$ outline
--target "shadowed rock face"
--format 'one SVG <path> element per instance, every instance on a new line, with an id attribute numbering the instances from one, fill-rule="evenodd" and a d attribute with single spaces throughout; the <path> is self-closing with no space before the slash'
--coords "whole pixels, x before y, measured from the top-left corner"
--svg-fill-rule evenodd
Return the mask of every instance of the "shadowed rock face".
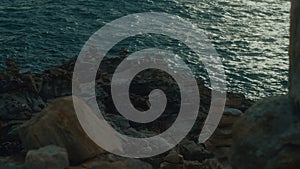
<path id="1" fill-rule="evenodd" d="M 276 97 L 268 98 L 257 103 L 246 111 L 243 117 L 234 125 L 231 161 L 233 168 L 238 169 L 253 169 L 257 168 L 266 169 L 299 169 L 300 163 L 300 120 L 298 120 L 297 115 L 293 110 L 293 106 L 287 96 L 282 96 L 280 97 Z"/>
<path id="2" fill-rule="evenodd" d="M 289 58 L 290 62 L 289 77 L 289 95 L 290 97 L 297 107 L 300 107 L 300 1 L 298 0 L 292 0 L 291 15 L 291 20 L 290 37 Z"/>

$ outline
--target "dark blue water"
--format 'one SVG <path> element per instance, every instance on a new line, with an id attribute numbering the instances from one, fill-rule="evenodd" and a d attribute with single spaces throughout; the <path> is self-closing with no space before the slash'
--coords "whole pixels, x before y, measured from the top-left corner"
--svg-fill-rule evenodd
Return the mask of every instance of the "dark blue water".
<path id="1" fill-rule="evenodd" d="M 12 56 L 24 71 L 38 72 L 58 64 L 61 59 L 67 59 L 78 55 L 81 48 L 91 35 L 105 24 L 115 19 L 132 13 L 153 11 L 158 12 L 165 12 L 179 16 L 195 24 L 205 32 L 219 53 L 225 66 L 229 90 L 244 93 L 248 98 L 257 99 L 265 96 L 285 93 L 287 89 L 288 49 L 289 8 L 290 4 L 288 0 L 198 0 L 147 0 L 141 1 L 107 0 L 50 0 L 0 0 L 0 64 L 3 70 L 4 59 L 8 56 Z M 139 49 L 139 45 L 146 47 L 150 42 L 149 38 L 137 43 L 126 42 L 129 52 Z M 190 54 L 184 48 L 180 50 L 184 57 Z M 190 61 L 194 68 L 201 64 L 196 61 Z"/>

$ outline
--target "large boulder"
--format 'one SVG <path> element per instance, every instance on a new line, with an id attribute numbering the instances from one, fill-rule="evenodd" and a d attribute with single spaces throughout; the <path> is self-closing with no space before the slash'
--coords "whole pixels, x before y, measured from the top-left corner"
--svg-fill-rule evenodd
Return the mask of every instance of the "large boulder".
<path id="1" fill-rule="evenodd" d="M 63 148 L 58 147 L 53 145 L 49 145 L 49 146 L 44 147 L 37 150 L 31 150 L 27 153 L 25 161 L 25 169 L 63 169 L 69 166 L 68 156 L 66 150 Z"/>
<path id="2" fill-rule="evenodd" d="M 236 122 L 233 128 L 233 142 L 231 156 L 231 161 L 233 168 L 244 169 L 254 169 L 258 168 L 265 169 L 299 169 L 300 163 L 300 117 L 296 110 L 293 109 L 293 106 L 290 102 L 288 96 L 281 96 L 279 97 L 274 97 L 263 100 L 255 104 L 254 106 L 247 110 L 240 120 Z"/>
<path id="3" fill-rule="evenodd" d="M 33 149 L 37 149 L 49 145 L 56 145 L 65 148 L 67 150 L 71 163 L 79 163 L 86 160 L 91 158 L 99 154 L 105 153 L 105 151 L 94 143 L 86 134 L 83 130 L 78 120 L 74 109 L 72 97 L 65 97 L 54 101 L 39 114 L 35 117 L 30 120 L 20 127 L 19 132 L 20 137 L 23 145 L 27 150 Z M 92 114 L 92 110 L 82 102 L 78 101 L 78 104 L 82 104 L 82 107 L 88 115 Z M 118 145 L 117 139 L 111 141 L 114 145 Z M 95 116 L 89 116 L 90 120 Z M 103 135 L 103 139 L 108 136 Z M 116 147 L 116 149 L 121 149 L 120 147 Z M 102 129 L 100 125 L 98 129 Z M 108 131 L 107 135 L 111 134 Z"/>

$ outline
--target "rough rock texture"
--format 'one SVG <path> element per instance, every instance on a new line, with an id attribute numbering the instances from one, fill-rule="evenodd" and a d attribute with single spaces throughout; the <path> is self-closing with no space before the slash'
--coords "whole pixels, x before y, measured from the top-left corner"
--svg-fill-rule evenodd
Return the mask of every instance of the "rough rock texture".
<path id="1" fill-rule="evenodd" d="M 64 169 L 69 166 L 68 155 L 65 149 L 53 145 L 49 145 L 49 146 L 44 147 L 37 150 L 30 150 L 27 154 L 25 160 L 25 169 Z"/>
<path id="2" fill-rule="evenodd" d="M 185 169 L 184 166 L 184 164 L 177 164 L 165 162 L 163 162 L 162 164 L 161 162 L 160 169 Z"/>
<path id="3" fill-rule="evenodd" d="M 230 168 L 229 160 L 230 156 L 230 150 L 233 143 L 232 138 L 232 128 L 236 121 L 238 121 L 241 117 L 242 113 L 240 110 L 232 108 L 225 108 L 222 118 L 218 126 L 218 127 L 214 133 L 205 143 L 206 148 L 214 154 L 215 158 L 216 158 L 222 163 L 224 167 Z"/>
<path id="4" fill-rule="evenodd" d="M 203 146 L 204 145 L 198 145 L 193 141 L 187 140 L 185 140 L 181 142 L 178 147 L 179 147 L 179 151 L 184 157 L 184 159 L 192 161 L 203 161 L 204 159 L 211 158 L 213 157 L 212 153 L 206 150 Z"/>
<path id="5" fill-rule="evenodd" d="M 60 66 L 47 70 L 40 74 L 20 73 L 16 64 L 11 60 L 7 60 L 7 72 L 0 72 L 0 106 L 1 110 L 0 115 L 0 156 L 21 155 L 24 161 L 25 154 L 27 150 L 36 149 L 49 145 L 57 145 L 66 149 L 68 153 L 72 165 L 83 164 L 75 168 L 126 168 L 140 168 L 144 166 L 150 168 L 148 164 L 139 160 L 131 161 L 122 158 L 115 160 L 107 158 L 102 158 L 106 153 L 92 142 L 86 135 L 79 124 L 74 111 L 71 97 L 63 98 L 60 97 L 71 95 L 71 81 L 73 69 L 76 57 Z M 176 118 L 180 107 L 179 91 L 176 82 L 163 72 L 152 72 L 146 71 L 140 74 L 132 81 L 130 89 L 130 97 L 133 104 L 138 110 L 145 110 L 149 108 L 148 93 L 154 89 L 161 89 L 166 93 L 169 103 L 163 115 L 152 123 L 146 124 L 135 123 L 127 120 L 118 113 L 113 105 L 112 99 L 110 95 L 110 81 L 115 69 L 125 57 L 105 58 L 96 79 L 96 96 L 99 106 L 107 120 L 115 129 L 121 133 L 135 137 L 150 137 L 162 132 L 171 126 Z M 217 158 L 212 157 L 217 154 L 209 152 L 204 145 L 194 143 L 198 137 L 210 106 L 211 90 L 205 86 L 201 79 L 197 79 L 201 100 L 200 111 L 197 121 L 189 135 L 185 138 L 189 142 L 182 142 L 173 153 L 167 153 L 143 160 L 148 162 L 154 169 L 165 168 L 172 168 L 177 167 L 187 169 L 201 169 L 214 169 L 216 165 L 223 169 Z M 240 94 L 227 93 L 226 107 L 236 108 L 229 110 L 235 114 L 237 109 L 244 111 L 253 103 Z M 232 121 L 231 117 L 224 120 L 224 125 L 228 125 Z M 15 161 L 8 161 L 8 163 L 13 165 Z M 10 168 L 8 167 L 2 167 L 0 163 L 0 168 Z M 117 141 L 113 138 L 111 142 Z M 86 160 L 91 160 L 88 162 L 82 162 Z M 121 147 L 117 147 L 121 152 Z M 5 161 L 3 166 L 7 166 Z"/>
<path id="6" fill-rule="evenodd" d="M 20 161 L 16 160 L 11 157 L 0 157 L 0 168 L 3 169 L 23 169 L 23 161 Z"/>
<path id="7" fill-rule="evenodd" d="M 171 150 L 168 155 L 167 154 L 164 158 L 164 163 L 163 161 L 160 165 L 160 169 L 184 169 L 184 164 L 183 157 L 182 155 L 177 153 L 175 150 Z"/>
<path id="8" fill-rule="evenodd" d="M 39 96 L 29 92 L 23 91 L 13 91 L 15 92 L 11 92 L 0 94 L 0 109 L 3 110 L 0 114 L 0 120 L 4 121 L 15 120 L 21 120 L 28 119 L 33 115 L 31 114 L 39 112 L 46 106 L 43 100 Z"/>
<path id="9" fill-rule="evenodd" d="M 18 135 L 18 131 L 19 127 L 24 121 L 14 120 L 15 121 L 10 121 L 6 123 L 2 123 L 0 129 L 1 136 L 0 137 L 0 156 L 7 156 L 12 155 L 21 151 L 22 149 L 21 142 Z"/>
<path id="10" fill-rule="evenodd" d="M 51 145 L 51 144 L 66 148 L 69 155 L 69 158 L 72 163 L 78 163 L 93 157 L 97 155 L 106 152 L 99 147 L 93 142 L 90 140 L 81 127 L 78 120 L 74 110 L 72 97 L 65 97 L 67 98 L 57 99 L 41 112 L 41 113 L 20 127 L 19 133 L 24 147 L 28 149 L 36 149 L 44 146 Z M 82 107 L 86 108 L 87 112 L 92 111 L 83 105 Z"/>
<path id="11" fill-rule="evenodd" d="M 111 156 L 103 156 L 96 158 L 83 163 L 80 166 L 70 167 L 67 169 L 153 169 L 151 165 L 147 163 L 140 160 L 134 159 L 128 159 L 120 158 L 116 159 L 115 157 Z"/>
<path id="12" fill-rule="evenodd" d="M 0 110 L 1 108 L 0 115 L 0 156 L 6 156 L 11 155 L 22 150 L 17 132 L 20 125 L 31 118 L 35 114 L 41 111 L 47 105 L 44 101 L 38 94 L 38 90 L 33 77 L 32 73 L 26 73 L 20 74 L 18 68 L 15 63 L 11 59 L 7 59 L 6 63 L 7 67 L 6 73 L 4 72 L 0 72 Z"/>
<path id="13" fill-rule="evenodd" d="M 238 122 L 234 125 L 233 134 L 233 142 L 231 160 L 234 169 L 254 169 L 258 168 L 265 169 L 299 169 L 300 163 L 300 120 L 298 111 L 294 111 L 293 106 L 290 102 L 288 96 L 282 96 L 265 99 L 259 102 L 249 109 L 246 112 Z"/>
<path id="14" fill-rule="evenodd" d="M 175 150 L 171 150 L 168 155 L 164 157 L 164 161 L 167 162 L 177 164 L 181 163 L 182 165 L 183 161 L 183 157 L 182 155 L 177 153 Z"/>
<path id="15" fill-rule="evenodd" d="M 224 166 L 220 163 L 219 162 L 217 159 L 206 159 L 203 163 L 205 167 L 205 169 L 226 169 L 228 168 L 224 168 Z"/>
<path id="16" fill-rule="evenodd" d="M 39 84 L 40 86 L 40 96 L 46 100 L 51 100 L 59 97 L 68 96 L 72 94 L 71 91 L 71 84 L 72 72 L 70 71 L 65 70 L 61 68 L 51 68 L 53 69 L 46 70 L 43 75 L 42 78 L 42 82 L 41 80 Z"/>
<path id="17" fill-rule="evenodd" d="M 204 165 L 198 161 L 185 161 L 185 166 L 184 164 L 185 168 L 186 169 L 206 169 Z"/>
<path id="18" fill-rule="evenodd" d="M 298 0 L 292 0 L 291 13 L 291 19 L 290 36 L 289 57 L 290 62 L 289 77 L 289 95 L 295 105 L 299 108 L 300 106 L 300 55 L 300 1 Z"/>

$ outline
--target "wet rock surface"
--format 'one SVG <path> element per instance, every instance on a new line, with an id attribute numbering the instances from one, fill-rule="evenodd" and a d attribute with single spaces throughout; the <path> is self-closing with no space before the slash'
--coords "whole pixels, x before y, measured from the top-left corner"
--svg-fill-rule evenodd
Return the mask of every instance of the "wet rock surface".
<path id="1" fill-rule="evenodd" d="M 205 144 L 197 144 L 197 140 L 210 107 L 211 94 L 211 90 L 205 86 L 203 80 L 197 79 L 201 102 L 198 117 L 192 130 L 188 135 L 179 145 L 169 152 L 150 158 L 139 160 L 134 160 L 116 157 L 106 152 L 94 144 L 85 134 L 80 127 L 75 115 L 71 97 L 64 97 L 71 95 L 71 82 L 75 59 L 73 59 L 60 66 L 47 70 L 40 74 L 20 73 L 15 70 L 0 73 L 0 83 L 4 86 L 0 88 L 0 106 L 2 110 L 0 113 L 1 135 L 0 144 L 1 156 L 14 156 L 18 155 L 25 158 L 26 152 L 50 145 L 56 145 L 66 149 L 70 163 L 69 169 L 94 168 L 125 168 L 131 169 L 144 167 L 145 169 L 176 168 L 191 169 L 195 168 L 206 169 L 225 168 L 228 160 L 218 155 L 220 146 L 213 146 L 221 144 L 227 147 L 232 144 L 231 137 L 231 126 L 239 117 L 240 113 L 245 110 L 254 103 L 240 94 L 228 93 L 225 112 L 221 123 L 218 129 L 221 134 L 215 137 L 228 138 L 229 141 L 219 140 L 220 144 L 211 140 L 211 149 Z M 115 129 L 121 133 L 137 137 L 150 137 L 158 134 L 166 130 L 174 123 L 180 108 L 180 92 L 176 82 L 165 73 L 157 71 L 145 71 L 137 75 L 132 82 L 130 88 L 130 99 L 135 108 L 141 111 L 149 109 L 150 105 L 148 99 L 149 92 L 155 89 L 160 89 L 164 91 L 168 99 L 168 103 L 166 108 L 161 117 L 150 123 L 145 124 L 135 123 L 124 118 L 115 108 L 111 96 L 110 89 L 111 78 L 117 65 L 125 58 L 123 57 L 116 58 L 104 59 L 100 69 L 97 74 L 96 83 L 96 97 L 100 108 L 105 118 Z"/>

